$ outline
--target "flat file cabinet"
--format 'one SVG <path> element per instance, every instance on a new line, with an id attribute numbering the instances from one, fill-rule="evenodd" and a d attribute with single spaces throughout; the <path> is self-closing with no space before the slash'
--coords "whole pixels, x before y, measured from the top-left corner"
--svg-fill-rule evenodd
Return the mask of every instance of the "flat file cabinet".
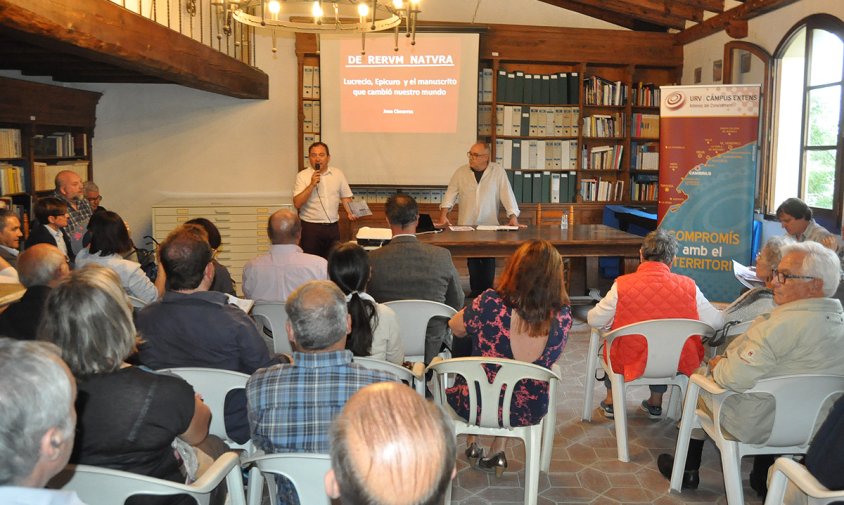
<path id="1" fill-rule="evenodd" d="M 153 236 L 160 243 L 177 226 L 193 218 L 203 217 L 213 222 L 221 232 L 222 244 L 215 258 L 227 268 L 236 284 L 237 293 L 242 296 L 242 273 L 244 264 L 256 256 L 268 252 L 270 244 L 267 234 L 267 220 L 272 213 L 284 207 L 293 208 L 292 201 L 288 198 L 273 200 L 262 198 L 251 199 L 247 198 L 188 198 L 165 200 L 153 205 Z"/>

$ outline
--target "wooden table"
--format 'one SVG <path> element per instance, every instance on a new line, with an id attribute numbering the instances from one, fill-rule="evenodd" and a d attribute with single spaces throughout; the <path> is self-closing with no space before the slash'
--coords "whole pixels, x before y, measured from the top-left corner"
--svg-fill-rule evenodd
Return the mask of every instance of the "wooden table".
<path id="1" fill-rule="evenodd" d="M 600 224 L 578 224 L 563 230 L 556 226 L 533 226 L 515 231 L 470 231 L 456 232 L 447 230 L 437 234 L 425 234 L 417 236 L 419 240 L 449 249 L 454 257 L 460 258 L 477 257 L 507 258 L 525 241 L 533 239 L 544 239 L 552 243 L 565 258 L 586 258 L 586 288 L 599 287 L 598 257 L 623 257 L 623 272 L 634 272 L 639 262 L 639 252 L 643 237 L 631 234 Z"/>

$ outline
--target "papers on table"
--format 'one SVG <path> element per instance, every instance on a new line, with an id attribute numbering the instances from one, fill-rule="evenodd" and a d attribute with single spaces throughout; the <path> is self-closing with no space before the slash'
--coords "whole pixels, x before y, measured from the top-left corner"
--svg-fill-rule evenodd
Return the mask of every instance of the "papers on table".
<path id="1" fill-rule="evenodd" d="M 744 266 L 733 259 L 733 264 L 734 274 L 737 280 L 743 285 L 751 289 L 758 287 L 765 287 L 765 282 L 756 276 L 755 268 Z"/>
<path id="2" fill-rule="evenodd" d="M 452 225 L 448 227 L 450 231 L 474 231 L 474 229 L 472 226 Z"/>
<path id="3" fill-rule="evenodd" d="M 477 231 L 515 231 L 519 230 L 519 226 L 503 225 L 481 225 L 477 226 Z"/>

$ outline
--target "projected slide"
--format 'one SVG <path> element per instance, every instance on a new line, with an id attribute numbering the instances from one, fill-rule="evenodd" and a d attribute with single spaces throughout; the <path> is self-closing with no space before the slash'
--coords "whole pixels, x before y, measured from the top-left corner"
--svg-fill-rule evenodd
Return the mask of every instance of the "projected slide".
<path id="1" fill-rule="evenodd" d="M 461 41 L 453 37 L 425 37 L 424 44 L 410 45 L 410 40 L 401 35 L 396 53 L 393 37 L 367 37 L 366 54 L 361 54 L 360 39 L 347 39 L 340 41 L 339 61 L 340 128 L 341 132 L 453 133 L 457 130 L 460 87 Z"/>

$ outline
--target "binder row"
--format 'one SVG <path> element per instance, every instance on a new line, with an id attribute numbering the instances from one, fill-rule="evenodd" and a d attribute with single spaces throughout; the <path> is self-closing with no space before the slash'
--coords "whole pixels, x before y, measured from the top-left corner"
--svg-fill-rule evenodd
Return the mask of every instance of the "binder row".
<path id="1" fill-rule="evenodd" d="M 319 133 L 321 130 L 321 105 L 320 101 L 303 101 L 303 112 L 304 116 L 303 121 L 303 133 Z"/>
<path id="2" fill-rule="evenodd" d="M 508 170 L 506 171 L 518 203 L 563 203 L 576 201 L 576 173 L 572 172 L 553 173 L 549 171 L 533 172 L 518 170 Z"/>
<path id="3" fill-rule="evenodd" d="M 320 100 L 320 66 L 305 65 L 303 67 L 302 94 L 302 98 Z"/>
<path id="4" fill-rule="evenodd" d="M 535 137 L 577 137 L 579 129 L 579 109 L 575 107 L 540 107 L 497 105 L 495 111 L 495 135 L 510 136 Z M 492 135 L 492 106 L 488 104 L 480 104 L 478 110 L 478 121 L 479 135 Z"/>
<path id="5" fill-rule="evenodd" d="M 579 74 L 575 72 L 558 72 L 546 74 L 532 74 L 521 71 L 515 71 L 499 70 L 496 79 L 496 102 L 549 105 L 579 104 Z M 487 103 L 492 102 L 493 94 L 493 69 L 489 68 L 479 70 L 479 101 Z"/>
<path id="6" fill-rule="evenodd" d="M 21 133 L 19 129 L 4 128 L 0 128 L 0 158 L 22 158 L 21 137 Z"/>
<path id="7" fill-rule="evenodd" d="M 410 195 L 419 203 L 425 203 L 440 204 L 445 194 L 445 189 L 400 189 L 396 188 L 392 189 L 359 187 L 354 187 L 353 190 L 355 199 L 363 200 L 368 203 L 379 203 L 384 204 L 391 195 L 399 192 L 403 192 Z"/>
<path id="8" fill-rule="evenodd" d="M 506 169 L 533 170 L 576 170 L 577 140 L 547 140 L 507 139 L 496 139 L 495 161 Z"/>

